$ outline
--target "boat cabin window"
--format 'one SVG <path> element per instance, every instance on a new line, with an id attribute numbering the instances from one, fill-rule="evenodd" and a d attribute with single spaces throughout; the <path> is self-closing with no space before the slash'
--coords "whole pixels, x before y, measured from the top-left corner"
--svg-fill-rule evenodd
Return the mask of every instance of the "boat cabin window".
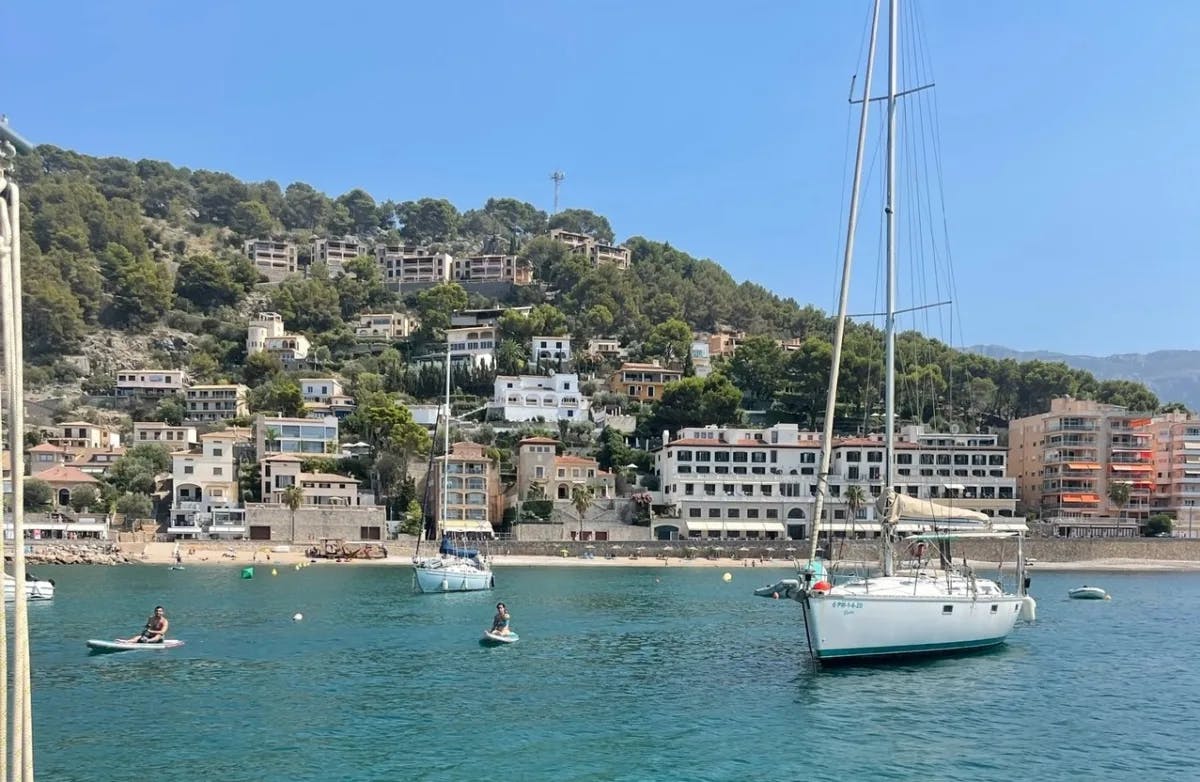
<path id="1" fill-rule="evenodd" d="M 991 613 L 998 613 L 998 604 L 993 604 L 991 607 Z"/>
<path id="2" fill-rule="evenodd" d="M 944 605 L 942 611 L 943 615 L 948 615 L 953 613 L 953 605 Z"/>

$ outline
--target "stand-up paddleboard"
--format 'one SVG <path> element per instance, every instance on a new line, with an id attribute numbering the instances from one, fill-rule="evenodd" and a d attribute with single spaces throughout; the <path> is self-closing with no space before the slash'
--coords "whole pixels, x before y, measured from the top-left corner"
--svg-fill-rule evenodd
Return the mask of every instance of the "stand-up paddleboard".
<path id="1" fill-rule="evenodd" d="M 181 571 L 185 570 L 185 567 L 180 565 L 169 566 L 169 570 L 174 571 Z"/>
<path id="2" fill-rule="evenodd" d="M 91 639 L 86 642 L 89 649 L 97 653 L 109 653 L 131 651 L 144 651 L 161 650 L 177 648 L 185 645 L 183 640 L 168 639 L 160 643 L 141 643 L 116 640 L 109 641 L 95 639 Z"/>
<path id="3" fill-rule="evenodd" d="M 503 635 L 489 631 L 485 631 L 480 641 L 481 644 L 490 646 L 515 643 L 519 640 L 519 636 L 515 633 L 511 633 Z"/>

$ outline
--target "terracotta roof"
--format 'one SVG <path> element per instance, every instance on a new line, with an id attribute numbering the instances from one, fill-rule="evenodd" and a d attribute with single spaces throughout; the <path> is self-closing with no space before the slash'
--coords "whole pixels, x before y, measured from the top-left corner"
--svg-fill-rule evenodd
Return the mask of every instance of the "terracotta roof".
<path id="1" fill-rule="evenodd" d="M 69 453 L 68 449 L 48 443 L 42 443 L 29 449 L 29 453 Z"/>
<path id="2" fill-rule="evenodd" d="M 594 459 L 569 455 L 556 457 L 555 462 L 557 464 L 569 464 L 582 465 L 597 466 L 598 462 Z"/>
<path id="3" fill-rule="evenodd" d="M 632 362 L 622 363 L 622 365 L 617 371 L 637 370 L 656 371 L 678 374 L 682 374 L 682 370 L 673 369 L 656 364 L 638 363 Z"/>
<path id="4" fill-rule="evenodd" d="M 281 453 L 264 457 L 262 461 L 300 462 L 304 461 L 301 458 L 288 454 Z"/>
<path id="5" fill-rule="evenodd" d="M 530 437 L 523 439 L 519 442 L 519 445 L 532 444 L 558 444 L 557 440 L 553 438 L 534 436 L 536 437 Z"/>
<path id="6" fill-rule="evenodd" d="M 805 448 L 820 449 L 820 441 L 803 441 L 796 443 L 771 443 L 754 440 L 741 440 L 731 443 L 713 439 L 695 438 L 685 438 L 669 442 L 667 446 L 704 446 L 716 448 L 729 447 L 785 448 Z"/>
<path id="7" fill-rule="evenodd" d="M 93 484 L 98 483 L 97 479 L 73 466 L 67 465 L 58 465 L 31 476 L 50 483 L 56 483 Z"/>

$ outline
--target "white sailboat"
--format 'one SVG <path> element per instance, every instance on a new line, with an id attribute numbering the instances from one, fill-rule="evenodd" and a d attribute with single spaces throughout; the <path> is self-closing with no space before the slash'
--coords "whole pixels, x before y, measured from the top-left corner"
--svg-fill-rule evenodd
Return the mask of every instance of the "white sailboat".
<path id="1" fill-rule="evenodd" d="M 862 108 L 826 408 L 809 562 L 800 569 L 799 577 L 757 591 L 761 596 L 787 596 L 801 603 L 810 655 L 818 661 L 856 660 L 951 652 L 985 648 L 1005 642 L 1019 618 L 1034 619 L 1035 604 L 1027 594 L 1021 541 L 1026 525 L 1022 519 L 993 519 L 981 513 L 895 493 L 895 340 L 896 336 L 895 181 L 897 0 L 889 0 L 889 23 L 886 166 L 886 300 L 885 489 L 877 504 L 881 514 L 880 574 L 837 583 L 817 556 L 817 543 L 828 486 L 841 354 L 846 318 L 856 224 L 881 0 L 875 0 L 870 44 L 861 104 Z M 1005 591 L 1000 582 L 978 576 L 965 565 L 955 567 L 949 554 L 950 541 L 963 538 L 1012 538 L 1017 544 L 1016 591 Z M 897 572 L 894 549 L 902 538 L 909 548 L 910 566 Z"/>
<path id="2" fill-rule="evenodd" d="M 480 591 L 494 589 L 494 577 L 489 564 L 479 551 L 458 545 L 447 536 L 447 512 L 449 483 L 450 427 L 450 388 L 451 376 L 450 353 L 448 345 L 445 359 L 446 365 L 445 410 L 443 419 L 444 431 L 444 463 L 441 471 L 442 480 L 435 538 L 440 541 L 437 556 L 419 557 L 419 549 L 413 560 L 416 588 L 423 593 Z"/>

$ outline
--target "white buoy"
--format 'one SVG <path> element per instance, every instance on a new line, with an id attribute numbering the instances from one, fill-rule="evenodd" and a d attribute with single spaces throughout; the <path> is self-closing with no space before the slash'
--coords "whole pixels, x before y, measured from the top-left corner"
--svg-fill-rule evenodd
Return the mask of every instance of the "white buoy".
<path id="1" fill-rule="evenodd" d="M 725 572 L 722 577 L 723 581 L 728 582 L 732 581 L 732 576 L 730 572 Z"/>
<path id="2" fill-rule="evenodd" d="M 292 618 L 294 622 L 297 622 L 302 621 L 303 617 L 302 613 L 299 613 L 299 612 L 294 614 Z"/>

